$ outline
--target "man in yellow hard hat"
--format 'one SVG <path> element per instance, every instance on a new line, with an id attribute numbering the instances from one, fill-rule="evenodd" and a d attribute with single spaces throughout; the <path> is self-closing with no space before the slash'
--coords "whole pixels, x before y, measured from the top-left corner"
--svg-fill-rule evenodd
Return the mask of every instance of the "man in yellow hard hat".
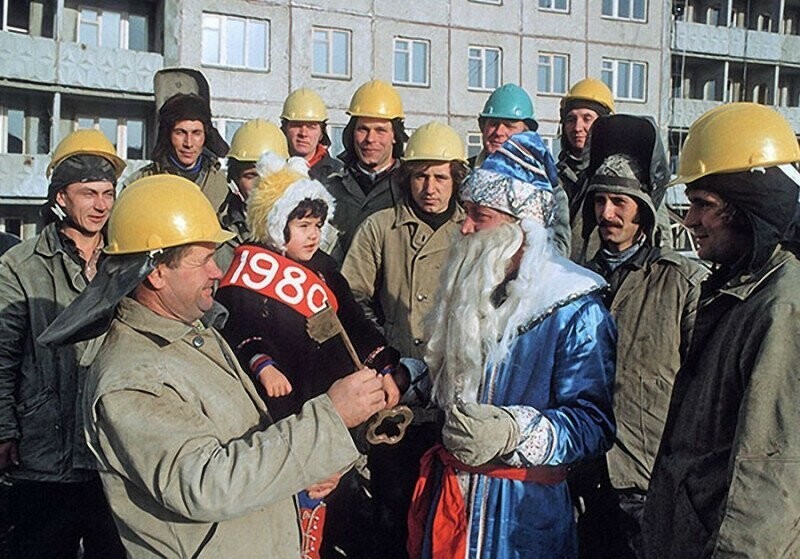
<path id="1" fill-rule="evenodd" d="M 359 87 L 353 95 L 347 112 L 351 118 L 343 133 L 344 152 L 338 156 L 344 163 L 344 169 L 331 175 L 326 183 L 337 204 L 333 224 L 339 232 L 338 241 L 331 254 L 341 266 L 357 227 L 372 213 L 393 206 L 403 198 L 399 175 L 400 159 L 407 136 L 405 132 L 403 105 L 398 92 L 389 84 L 380 80 L 372 80 Z"/>
<path id="2" fill-rule="evenodd" d="M 249 236 L 246 207 L 249 194 L 257 185 L 260 179 L 257 164 L 262 155 L 268 151 L 285 159 L 289 157 L 287 142 L 281 130 L 274 124 L 262 119 L 254 119 L 246 122 L 237 130 L 232 139 L 227 161 L 227 174 L 230 190 L 219 212 L 220 220 L 224 228 L 234 233 L 234 237 L 220 245 L 215 256 L 215 260 L 222 270 L 226 271 L 232 260 L 235 249 L 247 240 Z"/>
<path id="3" fill-rule="evenodd" d="M 328 176 L 342 168 L 342 163 L 334 158 L 327 151 L 331 143 L 327 133 L 327 125 L 328 115 L 326 105 L 320 96 L 311 89 L 302 88 L 292 92 L 285 100 L 281 115 L 281 128 L 286 137 L 290 155 L 304 158 L 309 166 L 309 176 L 325 184 Z"/>
<path id="4" fill-rule="evenodd" d="M 104 229 L 115 200 L 115 185 L 125 166 L 108 139 L 98 130 L 77 130 L 63 139 L 56 148 L 48 172 L 50 179 L 47 200 L 41 211 L 46 225 L 40 234 L 8 250 L 0 261 L 0 472 L 13 482 L 10 491 L 11 524 L 10 551 L 12 558 L 77 556 L 81 544 L 85 558 L 125 557 L 82 431 L 82 395 L 86 369 L 81 359 L 91 351 L 92 341 L 52 349 L 36 342 L 37 336 L 93 281 L 105 242 Z"/>
<path id="5" fill-rule="evenodd" d="M 137 180 L 123 192 L 109 222 L 108 263 L 98 281 L 67 309 L 40 341 L 44 343 L 60 343 L 107 330 L 106 337 L 88 373 L 85 398 L 86 437 L 99 466 L 101 478 L 129 556 L 301 557 L 301 537 L 293 495 L 303 489 L 319 499 L 332 490 L 340 473 L 350 468 L 359 455 L 349 432 L 386 404 L 381 381 L 375 370 L 363 369 L 334 382 L 327 392 L 306 402 L 301 413 L 274 423 L 248 375 L 241 369 L 233 352 L 215 328 L 225 311 L 213 300 L 214 285 L 223 275 L 212 259 L 216 246 L 232 236 L 221 228 L 212 207 L 195 185 L 180 177 L 161 175 Z"/>
<path id="6" fill-rule="evenodd" d="M 426 343 L 424 320 L 434 307 L 440 282 L 440 274 L 464 217 L 464 211 L 457 202 L 458 188 L 467 173 L 466 153 L 462 138 L 450 126 L 436 122 L 430 122 L 418 128 L 408 141 L 400 170 L 404 196 L 395 206 L 374 213 L 359 227 L 344 262 L 342 270 L 363 310 L 383 327 L 389 344 L 398 349 L 404 357 L 424 358 Z M 438 434 L 438 427 L 432 419 L 424 423 L 419 420 L 423 415 L 418 408 L 414 413 L 418 420 L 410 427 L 405 438 L 393 447 L 374 447 L 370 453 L 370 487 L 377 520 L 376 556 L 394 557 L 403 552 L 407 536 L 406 519 L 420 458 L 434 443 Z"/>
<path id="7" fill-rule="evenodd" d="M 664 432 L 656 459 L 645 506 L 643 530 L 645 558 L 724 557 L 792 557 L 800 555 L 798 532 L 800 497 L 796 489 L 800 480 L 800 379 L 797 372 L 800 355 L 800 263 L 785 244 L 796 242 L 796 220 L 800 187 L 800 148 L 790 124 L 773 109 L 752 103 L 731 103 L 712 109 L 692 124 L 681 152 L 676 183 L 686 184 L 690 207 L 684 221 L 697 240 L 699 257 L 714 264 L 714 271 L 703 284 L 688 356 L 676 377 Z"/>
<path id="8" fill-rule="evenodd" d="M 582 207 L 585 196 L 585 171 L 588 165 L 588 144 L 591 128 L 598 117 L 608 115 L 614 112 L 615 108 L 612 91 L 601 81 L 590 77 L 576 82 L 561 100 L 560 107 L 561 131 L 561 148 L 557 163 L 560 184 L 565 191 L 569 200 L 569 216 L 572 229 L 570 248 L 570 258 L 580 263 L 583 245 L 582 232 Z M 588 257 L 592 256 L 599 246 L 593 244 L 588 251 Z"/>

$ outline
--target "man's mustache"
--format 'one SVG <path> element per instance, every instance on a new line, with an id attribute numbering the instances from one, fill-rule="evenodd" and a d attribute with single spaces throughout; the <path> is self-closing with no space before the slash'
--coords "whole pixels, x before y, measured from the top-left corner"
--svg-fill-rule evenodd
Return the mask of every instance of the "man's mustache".
<path id="1" fill-rule="evenodd" d="M 622 227 L 623 223 L 622 222 L 612 221 L 604 219 L 601 219 L 598 225 L 601 227 Z"/>

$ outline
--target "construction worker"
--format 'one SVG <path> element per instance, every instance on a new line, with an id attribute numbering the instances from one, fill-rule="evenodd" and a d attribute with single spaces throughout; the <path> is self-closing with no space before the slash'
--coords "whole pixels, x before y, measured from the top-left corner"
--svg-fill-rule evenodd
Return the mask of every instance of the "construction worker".
<path id="1" fill-rule="evenodd" d="M 158 174 L 172 174 L 181 176 L 197 184 L 215 209 L 219 213 L 229 191 L 225 173 L 221 170 L 218 158 L 225 157 L 228 151 L 228 145 L 213 125 L 211 119 L 211 111 L 207 100 L 198 95 L 179 93 L 169 98 L 159 109 L 159 124 L 156 143 L 151 155 L 151 163 L 136 172 L 126 181 L 126 185 L 142 177 Z"/>
<path id="2" fill-rule="evenodd" d="M 482 136 L 483 148 L 477 155 L 469 159 L 469 164 L 472 169 L 479 167 L 487 156 L 495 152 L 514 134 L 526 131 L 536 131 L 538 128 L 532 100 L 525 90 L 514 84 L 505 84 L 492 92 L 478 117 L 478 121 Z M 564 256 L 568 256 L 570 251 L 570 239 L 568 205 L 567 197 L 562 188 L 556 187 L 554 193 L 556 208 L 552 225 L 553 241 L 558 251 Z"/>
<path id="3" fill-rule="evenodd" d="M 800 449 L 800 421 L 798 363 L 800 356 L 800 263 L 784 243 L 797 240 L 788 238 L 798 209 L 800 147 L 790 124 L 774 109 L 753 103 L 729 103 L 708 111 L 692 124 L 680 155 L 677 183 L 685 184 L 690 207 L 684 221 L 697 240 L 699 257 L 716 265 L 702 287 L 691 345 L 674 384 L 667 419 L 649 487 L 643 521 L 644 550 L 646 558 L 727 557 L 795 557 L 800 555 L 798 532 L 800 497 L 797 490 Z"/>
<path id="4" fill-rule="evenodd" d="M 225 312 L 213 299 L 214 284 L 224 276 L 213 260 L 215 245 L 232 236 L 220 227 L 213 208 L 192 183 L 180 177 L 163 175 L 141 178 L 123 192 L 109 222 L 108 265 L 99 271 L 95 283 L 61 315 L 41 341 L 46 344 L 80 339 L 90 331 L 108 331 L 87 375 L 85 393 L 85 431 L 127 552 L 132 557 L 240 556 L 301 557 L 301 532 L 293 494 L 305 489 L 312 498 L 322 498 L 333 490 L 341 472 L 348 470 L 359 456 L 348 429 L 357 426 L 386 404 L 380 376 L 373 370 L 364 368 L 333 383 L 326 393 L 307 401 L 302 413 L 275 422 L 231 349 L 214 326 Z"/>
<path id="5" fill-rule="evenodd" d="M 601 247 L 585 265 L 602 276 L 609 284 L 603 295 L 603 301 L 615 320 L 618 330 L 614 403 L 614 414 L 617 424 L 616 443 L 606 456 L 572 469 L 569 480 L 574 499 L 579 503 L 578 532 L 581 559 L 634 559 L 641 554 L 641 522 L 649 480 L 667 414 L 673 381 L 688 351 L 705 267 L 660 245 L 656 206 L 661 203 L 669 177 L 667 158 L 655 121 L 647 117 L 617 114 L 599 118 L 593 128 L 589 169 L 594 167 L 583 208 L 584 233 L 600 236 Z"/>
<path id="6" fill-rule="evenodd" d="M 558 158 L 559 181 L 569 200 L 569 222 L 571 227 L 570 258 L 582 264 L 580 255 L 585 253 L 583 261 L 591 257 L 599 249 L 599 237 L 591 236 L 592 245 L 584 251 L 582 233 L 582 208 L 586 190 L 585 173 L 589 160 L 589 151 L 584 149 L 587 145 L 591 126 L 598 117 L 608 115 L 614 112 L 615 108 L 612 91 L 601 81 L 590 77 L 576 82 L 561 100 L 560 107 L 561 133 L 561 149 Z"/>
<path id="7" fill-rule="evenodd" d="M 125 556 L 83 433 L 83 385 L 87 371 L 82 359 L 93 351 L 96 340 L 53 348 L 37 343 L 37 338 L 95 277 L 106 241 L 104 231 L 115 197 L 115 185 L 126 165 L 100 130 L 77 130 L 59 142 L 47 171 L 50 178 L 47 200 L 41 211 L 46 225 L 39 235 L 9 249 L 0 261 L 0 474 L 7 474 L 10 481 L 11 558 L 77 557 L 81 548 L 85 558 L 109 558 Z"/>
<path id="8" fill-rule="evenodd" d="M 357 227 L 372 213 L 393 206 L 404 198 L 398 171 L 406 137 L 402 101 L 397 91 L 389 84 L 380 80 L 372 80 L 359 87 L 352 97 L 347 113 L 351 118 L 343 133 L 344 152 L 338 156 L 344 163 L 344 169 L 330 175 L 326 186 L 336 200 L 336 211 L 332 223 L 339 232 L 338 242 L 330 254 L 341 266 Z"/>
<path id="9" fill-rule="evenodd" d="M 281 115 L 281 129 L 286 136 L 290 155 L 304 158 L 309 166 L 309 176 L 325 184 L 327 177 L 332 173 L 338 171 L 342 168 L 342 163 L 331 156 L 328 152 L 331 142 L 327 132 L 327 124 L 328 116 L 325 104 L 321 97 L 311 89 L 302 88 L 292 92 L 285 100 Z"/>
<path id="10" fill-rule="evenodd" d="M 219 246 L 214 259 L 222 270 L 226 271 L 232 260 L 235 249 L 248 239 L 249 233 L 246 217 L 246 204 L 251 190 L 257 186 L 260 177 L 255 165 L 265 152 L 272 152 L 285 159 L 289 157 L 287 142 L 281 130 L 274 124 L 262 119 L 254 119 L 246 122 L 237 130 L 232 139 L 227 161 L 227 178 L 229 182 L 230 190 L 220 211 L 220 221 L 227 230 L 236 233 L 234 237 Z"/>
<path id="11" fill-rule="evenodd" d="M 458 189 L 468 171 L 464 144 L 459 134 L 449 126 L 436 122 L 430 122 L 418 128 L 408 141 L 400 170 L 405 197 L 394 206 L 372 214 L 358 229 L 342 268 L 355 296 L 367 315 L 373 317 L 383 328 L 389 344 L 398 349 L 404 357 L 424 358 L 427 339 L 424 332 L 424 320 L 436 304 L 441 272 L 464 219 L 464 211 L 457 202 Z M 419 459 L 437 440 L 439 428 L 431 414 L 415 409 L 415 420 L 402 441 L 392 446 L 375 446 L 369 451 L 370 485 L 375 511 L 377 538 L 375 556 L 387 558 L 404 557 L 407 534 L 407 513 L 417 475 Z"/>

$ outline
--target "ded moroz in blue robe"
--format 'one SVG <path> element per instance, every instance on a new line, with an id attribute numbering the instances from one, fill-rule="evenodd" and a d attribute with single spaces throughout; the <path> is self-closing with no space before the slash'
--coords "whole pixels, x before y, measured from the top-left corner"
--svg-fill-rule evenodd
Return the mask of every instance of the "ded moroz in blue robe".
<path id="1" fill-rule="evenodd" d="M 507 355 L 498 365 L 487 367 L 478 399 L 480 403 L 503 407 L 513 414 L 520 426 L 521 442 L 514 452 L 502 459 L 511 467 L 551 466 L 566 465 L 600 455 L 611 447 L 615 432 L 612 405 L 615 364 L 616 326 L 597 295 L 590 293 L 575 296 L 535 320 L 514 339 Z M 577 537 L 572 505 L 566 481 L 551 485 L 469 474 L 468 494 L 464 496 L 468 518 L 467 558 L 526 559 L 556 559 L 577 557 Z M 430 539 L 433 517 L 429 514 L 422 551 L 422 558 L 431 558 Z"/>
<path id="2" fill-rule="evenodd" d="M 570 464 L 606 452 L 612 444 L 615 431 L 612 410 L 616 333 L 614 322 L 596 295 L 584 295 L 556 310 L 516 339 L 506 359 L 498 366 L 486 372 L 480 402 L 509 408 L 521 424 L 523 437 L 540 423 L 538 414 L 531 413 L 525 426 L 526 408 L 534 408 L 550 421 L 552 428 L 546 449 L 540 445 L 529 453 L 524 439 L 510 464 L 524 467 L 529 458 L 544 455 L 545 461 L 530 465 L 557 465 Z M 469 515 L 469 533 L 468 554 L 470 558 L 551 559 L 577 557 L 577 542 L 572 505 L 566 481 L 553 485 L 547 485 L 473 475 L 470 495 L 465 496 Z"/>

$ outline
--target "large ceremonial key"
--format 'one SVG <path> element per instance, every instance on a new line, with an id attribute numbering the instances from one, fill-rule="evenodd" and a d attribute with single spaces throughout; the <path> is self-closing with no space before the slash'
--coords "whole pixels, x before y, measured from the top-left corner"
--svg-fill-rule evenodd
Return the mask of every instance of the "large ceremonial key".
<path id="1" fill-rule="evenodd" d="M 409 407 L 404 405 L 400 405 L 389 409 L 380 410 L 368 420 L 366 439 L 371 444 L 395 444 L 401 440 L 413 418 L 413 413 Z M 355 350 L 334 309 L 329 306 L 307 318 L 306 328 L 309 335 L 314 341 L 321 344 L 336 336 L 340 336 L 356 369 L 359 370 L 364 368 Z M 389 428 L 396 429 L 397 433 L 392 435 L 386 434 Z"/>

